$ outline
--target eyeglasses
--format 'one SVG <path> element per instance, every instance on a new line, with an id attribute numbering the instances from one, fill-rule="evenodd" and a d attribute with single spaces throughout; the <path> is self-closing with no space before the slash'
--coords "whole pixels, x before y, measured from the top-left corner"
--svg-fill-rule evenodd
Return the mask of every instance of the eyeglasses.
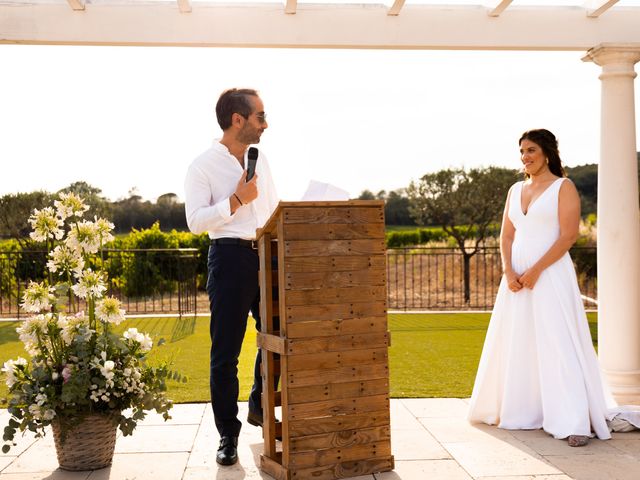
<path id="1" fill-rule="evenodd" d="M 267 114 L 264 112 L 258 112 L 260 113 L 255 113 L 255 115 L 257 119 L 260 123 L 266 123 L 267 119 Z M 247 120 L 249 120 L 248 119 L 250 115 L 246 116 L 241 113 L 237 113 L 240 115 Z"/>

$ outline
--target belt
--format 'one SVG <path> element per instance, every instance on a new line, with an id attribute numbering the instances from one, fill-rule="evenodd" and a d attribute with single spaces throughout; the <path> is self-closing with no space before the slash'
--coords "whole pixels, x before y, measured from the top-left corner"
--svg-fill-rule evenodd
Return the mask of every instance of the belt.
<path id="1" fill-rule="evenodd" d="M 216 239 L 212 239 L 211 242 L 212 245 L 232 245 L 239 246 L 252 249 L 257 250 L 257 242 L 254 240 L 249 240 L 237 238 L 220 238 Z"/>

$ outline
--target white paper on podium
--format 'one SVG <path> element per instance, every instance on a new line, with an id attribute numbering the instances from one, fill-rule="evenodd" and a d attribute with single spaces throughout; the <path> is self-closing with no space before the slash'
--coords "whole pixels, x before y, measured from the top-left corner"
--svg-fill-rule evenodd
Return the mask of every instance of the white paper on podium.
<path id="1" fill-rule="evenodd" d="M 311 180 L 306 191 L 300 201 L 342 201 L 349 200 L 349 193 L 346 191 L 330 184 L 317 181 Z"/>

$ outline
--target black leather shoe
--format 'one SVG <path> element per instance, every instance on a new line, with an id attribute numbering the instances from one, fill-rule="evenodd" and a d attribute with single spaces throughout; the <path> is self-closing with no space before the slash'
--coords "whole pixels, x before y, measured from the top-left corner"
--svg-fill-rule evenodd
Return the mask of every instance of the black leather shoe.
<path id="1" fill-rule="evenodd" d="M 227 466 L 236 464 L 238 460 L 237 449 L 238 441 L 238 437 L 227 436 L 223 436 L 220 441 L 220 445 L 217 452 L 216 459 L 218 464 Z"/>

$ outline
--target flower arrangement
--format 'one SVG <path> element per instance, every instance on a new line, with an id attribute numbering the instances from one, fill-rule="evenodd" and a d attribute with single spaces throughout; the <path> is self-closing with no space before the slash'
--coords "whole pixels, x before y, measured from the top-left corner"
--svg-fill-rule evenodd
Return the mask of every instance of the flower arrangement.
<path id="1" fill-rule="evenodd" d="M 147 410 L 154 410 L 168 419 L 172 403 L 166 396 L 166 379 L 179 377 L 164 363 L 154 368 L 146 363 L 146 358 L 152 347 L 152 338 L 132 327 L 121 334 L 115 333 L 114 328 L 124 320 L 125 314 L 118 299 L 104 296 L 107 290 L 103 248 L 112 238 L 113 224 L 103 219 L 82 220 L 88 208 L 75 193 L 61 194 L 54 207 L 35 209 L 29 220 L 33 230 L 30 235 L 34 240 L 46 243 L 48 254 L 47 279 L 39 283 L 31 281 L 22 298 L 21 308 L 32 315 L 16 329 L 30 359 L 20 358 L 5 362 L 3 367 L 9 392 L 8 411 L 11 417 L 4 431 L 2 452 L 8 452 L 14 442 L 15 432 L 29 430 L 41 437 L 47 425 L 57 421 L 63 431 L 76 425 L 86 416 L 98 413 L 107 414 L 126 436 L 132 433 L 138 421 L 144 418 Z"/>

